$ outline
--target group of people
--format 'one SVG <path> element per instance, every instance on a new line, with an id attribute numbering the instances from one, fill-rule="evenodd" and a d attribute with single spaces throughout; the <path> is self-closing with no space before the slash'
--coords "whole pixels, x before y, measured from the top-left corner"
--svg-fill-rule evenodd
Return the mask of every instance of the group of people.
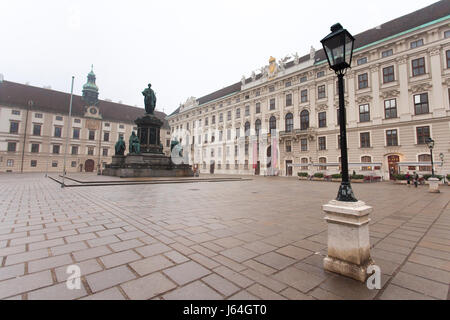
<path id="1" fill-rule="evenodd" d="M 414 171 L 412 175 L 411 176 L 409 172 L 407 172 L 405 176 L 407 182 L 408 188 L 411 184 L 411 180 L 416 188 L 418 187 L 419 181 L 419 175 Z"/>

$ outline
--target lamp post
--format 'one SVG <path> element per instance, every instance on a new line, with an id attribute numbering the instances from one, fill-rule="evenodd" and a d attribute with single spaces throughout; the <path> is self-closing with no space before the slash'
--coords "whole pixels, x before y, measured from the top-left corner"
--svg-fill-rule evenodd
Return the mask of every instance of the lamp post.
<path id="1" fill-rule="evenodd" d="M 433 155 L 433 151 L 434 145 L 435 143 L 433 139 L 429 138 L 427 138 L 426 141 L 426 143 L 428 147 L 430 150 L 431 165 L 432 171 L 432 176 L 434 179 L 435 175 L 434 170 Z"/>
<path id="2" fill-rule="evenodd" d="M 344 98 L 344 76 L 347 69 L 351 67 L 354 42 L 354 37 L 338 23 L 331 26 L 331 33 L 321 40 L 330 68 L 335 72 L 338 78 L 339 108 L 339 118 L 341 154 L 342 180 L 336 200 L 332 200 L 322 207 L 326 214 L 325 218 L 328 228 L 328 253 L 323 261 L 325 270 L 340 274 L 363 282 L 367 279 L 369 267 L 374 263 L 370 256 L 369 225 L 369 214 L 373 208 L 356 199 L 352 190 L 349 178 L 348 165 L 348 157 L 346 131 L 346 118 Z"/>
<path id="3" fill-rule="evenodd" d="M 441 153 L 439 155 L 441 162 L 441 164 L 440 165 L 442 169 L 444 162 L 444 155 L 445 154 Z M 445 172 L 443 175 L 443 184 L 445 185 L 446 182 L 445 177 Z"/>

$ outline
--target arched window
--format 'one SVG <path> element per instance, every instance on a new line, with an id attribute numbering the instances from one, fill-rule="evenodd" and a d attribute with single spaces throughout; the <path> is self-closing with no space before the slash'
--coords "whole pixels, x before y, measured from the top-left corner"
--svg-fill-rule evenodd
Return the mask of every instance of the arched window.
<path id="1" fill-rule="evenodd" d="M 429 154 L 422 154 L 418 156 L 418 161 L 421 162 L 429 162 L 431 164 L 431 157 Z M 419 171 L 431 172 L 432 170 L 431 166 L 425 166 L 421 165 L 423 166 L 419 166 Z"/>
<path id="2" fill-rule="evenodd" d="M 325 164 L 327 163 L 327 159 L 324 157 L 320 157 L 319 159 L 319 163 L 321 164 Z M 319 170 L 324 171 L 328 170 L 327 169 L 327 166 L 321 166 L 320 165 Z"/>
<path id="3" fill-rule="evenodd" d="M 372 161 L 371 162 L 371 157 L 369 156 L 362 156 L 361 159 L 361 163 L 371 163 Z M 361 167 L 362 171 L 370 171 L 372 170 L 372 166 L 368 166 L 366 165 Z"/>
<path id="4" fill-rule="evenodd" d="M 272 134 L 272 131 L 275 130 L 276 130 L 276 118 L 275 116 L 271 116 L 269 120 L 269 133 Z"/>
<path id="5" fill-rule="evenodd" d="M 301 170 L 308 170 L 308 165 L 307 167 L 308 162 L 308 158 L 302 158 L 301 161 L 302 165 Z"/>
<path id="6" fill-rule="evenodd" d="M 255 132 L 257 136 L 259 136 L 261 128 L 261 120 L 259 119 L 258 118 L 255 122 Z"/>
<path id="7" fill-rule="evenodd" d="M 309 112 L 307 110 L 303 110 L 300 114 L 300 126 L 301 130 L 307 130 L 309 127 Z"/>
<path id="8" fill-rule="evenodd" d="M 292 132 L 293 130 L 293 117 L 292 113 L 288 113 L 285 118 L 285 127 L 286 132 Z"/>
<path id="9" fill-rule="evenodd" d="M 245 135 L 246 137 L 250 136 L 250 123 L 248 122 L 246 122 L 244 126 L 245 131 Z"/>

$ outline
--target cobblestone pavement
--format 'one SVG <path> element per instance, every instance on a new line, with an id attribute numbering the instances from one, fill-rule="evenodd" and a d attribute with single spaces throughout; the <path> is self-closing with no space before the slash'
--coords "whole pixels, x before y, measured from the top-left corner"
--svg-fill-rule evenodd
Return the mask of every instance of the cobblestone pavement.
<path id="1" fill-rule="evenodd" d="M 357 198 L 374 207 L 370 229 L 373 258 L 382 271 L 382 290 L 369 290 L 365 284 L 323 271 L 322 261 L 326 251 L 326 226 L 320 206 L 336 196 L 338 188 L 336 183 L 301 181 L 294 178 L 268 177 L 252 177 L 251 181 L 113 186 L 92 186 L 62 189 L 57 183 L 39 174 L 2 174 L 0 178 L 0 299 L 449 299 L 450 267 L 450 186 L 441 187 L 442 194 L 427 193 L 427 187 L 411 188 L 389 183 L 353 184 Z M 82 274 L 81 289 L 67 290 L 67 265 L 78 264 Z M 96 180 L 96 175 L 71 175 L 83 180 Z"/>

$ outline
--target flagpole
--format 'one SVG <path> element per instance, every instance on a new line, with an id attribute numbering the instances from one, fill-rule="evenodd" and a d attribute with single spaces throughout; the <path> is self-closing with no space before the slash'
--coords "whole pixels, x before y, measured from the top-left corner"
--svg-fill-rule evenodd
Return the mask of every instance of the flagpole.
<path id="1" fill-rule="evenodd" d="M 61 187 L 64 188 L 65 186 L 64 181 L 65 183 L 66 167 L 66 158 L 70 132 L 71 122 L 72 105 L 73 95 L 74 76 L 72 76 L 71 90 L 70 99 L 69 114 L 67 130 L 66 139 L 66 143 L 64 151 L 64 156 L 63 171 L 63 175 Z"/>

